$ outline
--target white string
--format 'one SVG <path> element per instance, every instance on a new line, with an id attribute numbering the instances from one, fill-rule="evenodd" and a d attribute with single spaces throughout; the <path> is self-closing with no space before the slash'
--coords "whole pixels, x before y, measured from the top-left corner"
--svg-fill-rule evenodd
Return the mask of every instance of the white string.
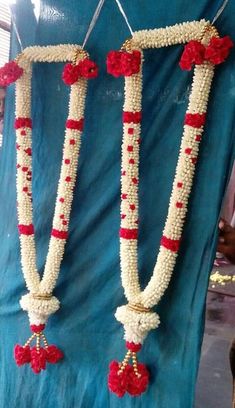
<path id="1" fill-rule="evenodd" d="M 124 18 L 125 21 L 132 36 L 133 36 L 133 31 L 128 20 L 127 15 L 126 15 L 124 10 L 119 0 L 115 0 L 118 6 L 119 10 Z"/>
<path id="2" fill-rule="evenodd" d="M 95 26 L 99 16 L 101 10 L 105 1 L 106 0 L 100 0 L 97 6 L 92 18 L 89 26 L 84 40 L 82 45 L 82 49 L 84 48 L 89 38 L 92 31 Z"/>
<path id="3" fill-rule="evenodd" d="M 227 5 L 229 0 L 224 0 L 223 4 L 222 5 L 218 10 L 212 22 L 213 25 L 215 22 L 220 16 L 224 10 Z"/>

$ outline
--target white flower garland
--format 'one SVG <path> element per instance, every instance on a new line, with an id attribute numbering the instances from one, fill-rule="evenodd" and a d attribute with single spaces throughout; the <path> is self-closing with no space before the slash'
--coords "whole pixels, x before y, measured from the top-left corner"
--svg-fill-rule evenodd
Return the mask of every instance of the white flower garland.
<path id="1" fill-rule="evenodd" d="M 25 281 L 29 293 L 23 296 L 20 302 L 22 309 L 28 312 L 31 325 L 45 324 L 49 316 L 59 308 L 59 300 L 52 293 L 55 286 L 64 252 L 68 229 L 74 188 L 76 177 L 83 124 L 84 109 L 87 85 L 87 79 L 81 77 L 71 86 L 68 117 L 66 127 L 62 161 L 55 208 L 52 231 L 43 276 L 41 280 L 37 269 L 35 240 L 33 224 L 32 183 L 32 122 L 30 118 L 31 112 L 31 94 L 32 62 L 50 62 L 77 61 L 83 60 L 88 54 L 76 45 L 60 45 L 41 47 L 37 46 L 26 48 L 17 60 L 18 64 L 23 70 L 23 74 L 16 82 L 16 107 L 15 111 L 16 119 L 15 123 L 16 133 L 17 159 L 17 192 L 18 212 L 21 252 L 21 263 Z"/>
<path id="2" fill-rule="evenodd" d="M 125 333 L 124 338 L 129 342 L 137 344 L 142 343 L 150 330 L 156 328 L 160 322 L 159 316 L 149 309 L 158 304 L 169 284 L 175 265 L 187 209 L 188 200 L 191 190 L 203 127 L 210 89 L 214 73 L 214 65 L 207 61 L 195 67 L 192 88 L 189 100 L 179 155 L 168 212 L 160 247 L 152 277 L 145 289 L 141 291 L 138 274 L 138 244 L 137 240 L 138 226 L 138 188 L 139 166 L 139 143 L 141 131 L 142 77 L 143 49 L 152 48 L 158 48 L 175 44 L 186 43 L 192 40 L 200 40 L 206 45 L 212 36 L 218 36 L 217 31 L 204 20 L 202 20 L 159 29 L 138 31 L 133 34 L 133 38 L 124 44 L 124 50 L 141 50 L 141 70 L 136 74 L 129 76 L 125 76 L 125 89 L 123 137 L 122 148 L 121 205 L 120 254 L 121 270 L 121 278 L 126 297 L 129 303 L 117 309 L 115 316 L 124 326 Z M 190 124 L 191 119 L 196 120 L 198 115 L 199 121 L 197 125 Z"/>

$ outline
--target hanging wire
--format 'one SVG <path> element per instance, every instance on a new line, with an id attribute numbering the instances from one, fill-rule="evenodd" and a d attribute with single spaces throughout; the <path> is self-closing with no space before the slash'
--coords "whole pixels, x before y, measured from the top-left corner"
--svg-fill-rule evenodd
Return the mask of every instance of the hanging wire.
<path id="1" fill-rule="evenodd" d="M 119 10 L 124 18 L 125 21 L 132 36 L 133 36 L 133 31 L 131 27 L 126 14 L 119 0 L 115 0 L 115 2 L 116 2 L 119 9 Z"/>
<path id="2" fill-rule="evenodd" d="M 223 12 L 228 3 L 229 0 L 224 0 L 222 5 L 221 6 L 218 10 L 215 16 L 212 21 L 212 24 L 216 23 L 215 22 L 220 16 Z"/>
<path id="3" fill-rule="evenodd" d="M 9 8 L 11 19 L 12 26 L 13 30 L 15 33 L 17 40 L 18 41 L 21 52 L 23 51 L 23 47 L 19 33 L 17 26 L 14 12 L 12 11 L 11 4 L 9 4 Z"/>
<path id="4" fill-rule="evenodd" d="M 99 16 L 102 8 L 105 1 L 106 0 L 100 0 L 97 6 L 92 18 L 86 34 L 82 45 L 82 49 L 84 48 L 91 34 L 91 33 L 95 26 Z"/>

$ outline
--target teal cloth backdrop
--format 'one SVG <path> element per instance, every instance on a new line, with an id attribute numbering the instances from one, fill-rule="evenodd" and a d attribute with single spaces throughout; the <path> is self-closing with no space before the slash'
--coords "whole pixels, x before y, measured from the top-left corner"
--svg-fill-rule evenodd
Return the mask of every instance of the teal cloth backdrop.
<path id="1" fill-rule="evenodd" d="M 14 94 L 13 85 L 8 92 L 4 138 L 0 159 L 0 235 L 1 239 L 0 260 L 0 407 L 23 408 L 124 408 L 193 408 L 194 392 L 204 325 L 205 297 L 216 245 L 217 223 L 234 150 L 234 118 L 235 100 L 234 51 L 226 63 L 217 68 L 210 101 L 205 133 L 203 137 L 192 196 L 180 254 L 171 284 L 158 308 L 161 319 L 161 327 L 148 336 L 139 358 L 149 366 L 151 373 L 151 383 L 147 393 L 138 398 L 125 397 L 121 400 L 108 392 L 106 383 L 109 361 L 123 358 L 125 351 L 122 328 L 113 316 L 117 306 L 125 302 L 120 281 L 118 232 L 119 228 L 120 152 L 122 129 L 123 79 L 116 79 L 106 74 L 105 61 L 107 52 L 120 46 L 129 35 L 127 27 L 113 0 L 107 0 L 87 45 L 91 57 L 99 64 L 100 72 L 98 79 L 89 82 L 85 116 L 85 129 L 82 141 L 78 180 L 75 191 L 69 238 L 55 293 L 61 301 L 61 308 L 49 321 L 46 333 L 50 342 L 59 345 L 65 352 L 64 362 L 56 366 L 50 365 L 46 371 L 37 376 L 32 373 L 29 367 L 17 368 L 12 357 L 14 344 L 24 342 L 30 334 L 27 315 L 21 311 L 18 300 L 26 291 L 20 265 L 16 212 L 15 175 Z M 178 65 L 183 46 L 146 52 L 144 71 L 143 116 L 140 174 L 140 224 L 139 261 L 142 285 L 146 284 L 152 273 L 166 215 L 192 77 L 192 72 L 182 72 Z M 68 98 L 68 90 L 61 80 L 62 64 L 37 64 L 34 71 L 33 88 L 33 193 L 39 269 L 43 270 L 48 244 L 60 165 Z M 12 10 L 23 47 L 36 44 L 82 43 L 97 1 L 41 0 L 40 20 L 36 22 L 30 0 L 19 0 Z M 185 21 L 203 18 L 212 19 L 221 2 L 202 0 L 190 3 L 186 0 L 159 1 L 127 0 L 123 3 L 134 30 L 161 27 Z M 220 33 L 235 38 L 234 14 L 235 2 L 230 1 L 217 25 Z M 14 33 L 12 44 L 12 57 L 20 50 Z"/>

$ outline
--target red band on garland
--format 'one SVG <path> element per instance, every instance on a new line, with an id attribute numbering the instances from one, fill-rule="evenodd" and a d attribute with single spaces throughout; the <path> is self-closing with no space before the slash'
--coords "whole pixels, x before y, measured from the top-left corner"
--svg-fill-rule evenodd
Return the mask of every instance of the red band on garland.
<path id="1" fill-rule="evenodd" d="M 119 234 L 121 238 L 128 239 L 137 239 L 138 237 L 138 229 L 132 229 L 124 228 L 120 228 Z"/>
<path id="2" fill-rule="evenodd" d="M 56 238 L 63 239 L 67 239 L 68 237 L 68 233 L 69 232 L 55 229 L 52 229 L 51 233 L 51 237 L 52 236 Z"/>
<path id="3" fill-rule="evenodd" d="M 26 225 L 20 224 L 18 226 L 19 234 L 26 235 L 33 235 L 34 233 L 34 228 L 33 224 Z"/>
<path id="4" fill-rule="evenodd" d="M 167 249 L 171 250 L 173 252 L 178 252 L 180 244 L 180 240 L 175 240 L 165 237 L 167 236 L 162 236 L 161 241 L 161 246 L 165 247 Z"/>
<path id="5" fill-rule="evenodd" d="M 14 125 L 15 129 L 18 129 L 24 127 L 31 128 L 32 130 L 32 120 L 31 118 L 27 118 L 19 117 L 15 119 L 15 121 Z"/>
<path id="6" fill-rule="evenodd" d="M 141 350 L 142 346 L 142 344 L 141 343 L 137 343 L 137 344 L 133 342 L 130 342 L 126 341 L 126 346 L 128 350 L 132 350 L 131 351 L 136 353 L 137 352 Z"/>
<path id="7" fill-rule="evenodd" d="M 142 114 L 141 110 L 140 112 L 123 112 L 123 123 L 132 123 L 137 124 L 141 122 Z"/>
<path id="8" fill-rule="evenodd" d="M 30 325 L 31 330 L 35 333 L 39 333 L 43 331 L 45 328 L 45 324 L 41 324 L 37 325 Z"/>
<path id="9" fill-rule="evenodd" d="M 66 128 L 71 129 L 82 131 L 83 131 L 84 125 L 84 118 L 81 118 L 81 119 L 77 121 L 78 120 L 68 119 L 66 122 Z"/>
<path id="10" fill-rule="evenodd" d="M 185 118 L 184 124 L 187 125 L 191 126 L 195 128 L 199 128 L 205 124 L 206 114 L 204 113 L 201 114 L 197 113 L 193 114 L 189 113 L 186 113 Z"/>

